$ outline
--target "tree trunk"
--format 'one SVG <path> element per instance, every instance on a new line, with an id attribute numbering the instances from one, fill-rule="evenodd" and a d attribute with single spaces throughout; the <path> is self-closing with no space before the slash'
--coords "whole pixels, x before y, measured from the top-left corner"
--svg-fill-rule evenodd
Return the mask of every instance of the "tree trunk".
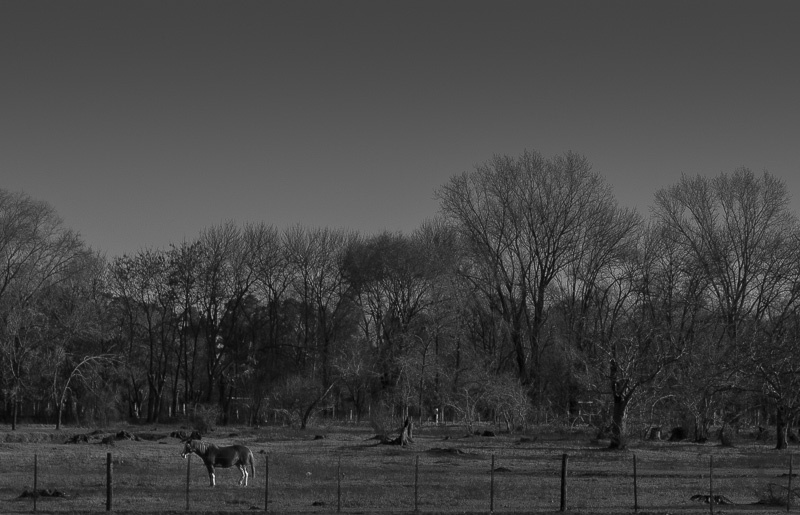
<path id="1" fill-rule="evenodd" d="M 786 408 L 782 406 L 778 406 L 776 413 L 776 449 L 780 450 L 788 448 L 788 433 L 789 425 L 788 414 Z"/>
<path id="2" fill-rule="evenodd" d="M 516 362 L 518 370 L 518 376 L 522 384 L 526 385 L 530 383 L 530 378 L 526 355 L 524 346 L 524 342 L 519 330 L 515 327 L 512 331 L 512 341 L 516 356 Z"/>
<path id="3" fill-rule="evenodd" d="M 18 407 L 19 404 L 17 399 L 15 397 L 12 403 L 12 431 L 15 431 L 17 427 Z"/>
<path id="4" fill-rule="evenodd" d="M 173 417 L 177 417 L 178 412 L 179 400 L 179 386 L 180 364 L 176 368 L 173 381 L 172 382 L 172 393 L 170 401 L 170 415 Z"/>
<path id="5" fill-rule="evenodd" d="M 221 414 L 221 418 L 220 422 L 222 426 L 227 426 L 230 421 L 230 409 L 232 398 L 232 390 L 225 375 L 220 375 L 217 385 L 218 389 L 219 403 Z"/>
<path id="6" fill-rule="evenodd" d="M 56 430 L 60 430 L 62 425 L 63 402 L 63 399 L 59 399 L 57 403 L 57 413 Z"/>
<path id="7" fill-rule="evenodd" d="M 148 381 L 148 398 L 146 419 L 147 423 L 156 423 L 159 421 L 161 410 L 163 387 L 163 380 L 150 378 Z"/>
<path id="8" fill-rule="evenodd" d="M 404 446 L 413 443 L 413 423 L 410 418 L 406 417 L 399 439 L 399 445 Z"/>
<path id="9" fill-rule="evenodd" d="M 613 395 L 613 402 L 611 428 L 611 439 L 609 448 L 614 449 L 625 449 L 627 445 L 625 434 L 626 430 L 626 413 L 628 401 L 623 396 Z"/>

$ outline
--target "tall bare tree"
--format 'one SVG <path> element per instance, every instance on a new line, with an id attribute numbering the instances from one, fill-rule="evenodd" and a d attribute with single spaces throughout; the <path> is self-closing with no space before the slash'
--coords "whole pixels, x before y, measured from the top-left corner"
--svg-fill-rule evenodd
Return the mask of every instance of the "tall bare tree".
<path id="1" fill-rule="evenodd" d="M 800 260 L 800 230 L 796 230 L 786 236 L 785 252 L 775 257 L 776 261 L 782 261 L 786 266 L 777 265 L 772 268 L 778 275 L 773 278 L 774 294 L 766 305 L 764 319 L 749 340 L 749 356 L 745 363 L 745 377 L 750 380 L 748 385 L 756 395 L 766 399 L 771 409 L 775 410 L 776 434 L 776 449 L 788 448 L 788 430 L 800 413 L 800 326 L 800 269 L 797 265 Z"/>
<path id="2" fill-rule="evenodd" d="M 117 359 L 114 342 L 117 332 L 113 326 L 109 326 L 106 272 L 106 261 L 97 254 L 86 254 L 83 258 L 73 261 L 73 271 L 64 280 L 50 285 L 43 290 L 37 303 L 45 319 L 42 335 L 44 339 L 37 361 L 37 372 L 47 379 L 50 401 L 56 412 L 56 429 L 61 429 L 63 409 L 69 392 L 71 398 L 77 397 L 78 386 L 82 386 L 84 395 L 82 404 L 103 421 L 115 413 L 117 406 L 116 390 L 109 387 L 115 378 L 114 369 L 108 366 Z M 97 382 L 98 388 L 91 389 L 92 381 L 80 381 L 91 376 L 98 379 L 102 375 L 103 379 Z M 95 374 L 88 374 L 90 367 Z"/>
<path id="3" fill-rule="evenodd" d="M 235 290 L 237 272 L 233 266 L 240 241 L 240 230 L 231 222 L 208 228 L 203 231 L 199 239 L 201 260 L 198 271 L 197 292 L 198 296 L 199 322 L 204 336 L 205 346 L 203 356 L 205 363 L 206 381 L 204 397 L 205 402 L 222 401 L 224 396 L 214 395 L 227 388 L 222 376 L 226 364 L 227 354 L 223 332 L 223 320 L 230 303 L 244 297 L 245 292 Z"/>
<path id="4" fill-rule="evenodd" d="M 176 357 L 175 348 L 179 340 L 180 326 L 176 303 L 178 299 L 177 292 L 172 288 L 167 252 L 153 250 L 143 250 L 132 256 L 123 256 L 116 259 L 112 266 L 112 277 L 114 289 L 122 307 L 128 336 L 127 363 L 131 380 L 131 399 L 135 402 L 146 401 L 145 414 L 147 422 L 157 422 L 162 412 L 165 390 Z M 140 380 L 139 374 L 144 375 L 148 391 L 144 399 L 138 399 L 137 384 Z"/>
<path id="5" fill-rule="evenodd" d="M 202 348 L 198 290 L 197 285 L 202 256 L 199 241 L 185 242 L 170 248 L 167 254 L 168 264 L 168 284 L 174 295 L 175 313 L 178 327 L 177 336 L 177 344 L 172 348 L 175 354 L 172 384 L 171 412 L 178 413 L 188 403 L 199 401 L 198 375 L 200 366 L 199 362 Z"/>
<path id="6" fill-rule="evenodd" d="M 348 281 L 363 315 L 360 327 L 362 339 L 370 347 L 364 350 L 377 353 L 376 362 L 380 368 L 381 382 L 387 393 L 394 392 L 400 385 L 403 378 L 403 363 L 410 348 L 417 346 L 424 332 L 425 320 L 434 301 L 433 294 L 437 271 L 430 249 L 426 247 L 426 241 L 418 234 L 407 236 L 401 234 L 383 233 L 350 246 L 346 262 Z M 405 397 L 399 404 L 406 409 Z"/>
<path id="7" fill-rule="evenodd" d="M 616 204 L 609 187 L 598 174 L 594 173 L 585 157 L 570 152 L 548 159 L 536 152 L 525 151 L 519 158 L 497 156 L 474 172 L 454 177 L 437 192 L 444 214 L 461 232 L 472 260 L 463 273 L 505 323 L 509 345 L 515 354 L 518 373 L 523 382 L 537 384 L 537 391 L 541 392 L 541 354 L 547 343 L 542 332 L 547 316 L 549 293 L 554 280 L 586 256 L 582 248 L 586 235 L 614 209 Z M 635 214 L 628 213 L 614 221 L 630 231 L 636 224 Z"/>
<path id="8" fill-rule="evenodd" d="M 293 278 L 291 290 L 294 298 L 298 300 L 301 311 L 301 323 L 298 334 L 298 341 L 304 348 L 304 359 L 311 359 L 310 365 L 323 384 L 330 384 L 330 362 L 332 347 L 337 336 L 339 336 L 346 320 L 350 315 L 348 311 L 349 299 L 342 264 L 345 252 L 357 237 L 354 233 L 326 228 L 318 229 L 305 229 L 297 226 L 287 230 L 285 241 L 287 255 Z"/>
<path id="9" fill-rule="evenodd" d="M 11 193 L 0 189 L 0 355 L 3 387 L 12 407 L 12 428 L 16 428 L 17 405 L 30 387 L 40 346 L 43 342 L 40 336 L 43 330 L 42 324 L 46 317 L 36 306 L 36 298 L 49 286 L 65 280 L 81 268 L 74 265 L 90 253 L 78 235 L 64 226 L 62 220 L 48 204 L 32 199 L 23 193 Z"/>
<path id="10" fill-rule="evenodd" d="M 740 404 L 738 394 L 744 382 L 751 342 L 758 327 L 783 293 L 782 285 L 795 264 L 787 257 L 790 250 L 790 236 L 796 232 L 797 218 L 789 209 L 789 195 L 784 183 L 767 172 L 757 175 L 747 168 L 740 168 L 729 174 L 723 173 L 713 178 L 683 176 L 677 184 L 657 192 L 654 213 L 655 220 L 662 226 L 671 246 L 680 249 L 691 259 L 689 264 L 702 274 L 705 295 L 710 301 L 706 315 L 712 323 L 706 324 L 707 330 L 691 349 L 694 363 L 713 374 L 685 374 L 686 380 L 703 381 L 702 385 L 693 383 L 683 390 L 685 401 L 702 411 L 709 412 Z"/>
<path id="11" fill-rule="evenodd" d="M 296 334 L 298 373 L 304 374 L 308 380 L 314 383 L 313 395 L 307 395 L 308 404 L 299 423 L 304 427 L 321 402 L 334 390 L 333 386 L 337 380 L 333 370 L 334 358 L 337 354 L 338 348 L 354 331 L 352 303 L 344 273 L 343 262 L 346 251 L 358 237 L 355 233 L 327 228 L 307 229 L 295 226 L 285 233 L 285 245 L 289 268 L 292 273 L 291 292 L 299 310 Z"/>
<path id="12" fill-rule="evenodd" d="M 704 273 L 717 304 L 718 315 L 724 331 L 723 337 L 734 343 L 743 322 L 750 318 L 761 319 L 775 292 L 774 282 L 784 274 L 775 267 L 787 265 L 780 257 L 784 254 L 785 235 L 793 233 L 796 219 L 789 209 L 789 195 L 784 183 L 767 172 L 758 177 L 748 168 L 740 168 L 729 174 L 723 173 L 712 179 L 701 176 L 691 177 L 684 175 L 678 184 L 657 192 L 654 213 L 658 221 L 671 229 L 666 234 L 672 238 L 672 244 L 683 248 L 693 256 L 695 263 Z"/>

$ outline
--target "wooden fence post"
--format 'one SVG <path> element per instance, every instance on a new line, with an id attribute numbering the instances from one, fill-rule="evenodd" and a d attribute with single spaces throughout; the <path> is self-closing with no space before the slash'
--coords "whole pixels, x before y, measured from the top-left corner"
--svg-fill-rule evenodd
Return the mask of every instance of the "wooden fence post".
<path id="1" fill-rule="evenodd" d="M 495 460 L 495 456 L 496 455 L 492 454 L 491 468 L 490 475 L 490 514 L 493 514 L 494 510 L 494 478 Z"/>
<path id="2" fill-rule="evenodd" d="M 341 513 L 341 455 L 338 459 L 337 472 L 337 513 Z"/>
<path id="3" fill-rule="evenodd" d="M 633 456 L 633 468 L 634 490 L 634 513 L 638 513 L 638 491 L 637 468 L 637 459 L 635 453 Z"/>
<path id="4" fill-rule="evenodd" d="M 567 509 L 567 476 L 568 456 L 565 452 L 562 456 L 561 484 L 561 490 L 560 511 L 564 513 Z"/>
<path id="5" fill-rule="evenodd" d="M 185 495 L 185 503 L 187 512 L 190 508 L 190 488 L 191 466 L 191 454 L 186 456 L 187 460 L 186 484 Z"/>
<path id="6" fill-rule="evenodd" d="M 713 482 L 713 455 L 710 455 L 709 468 L 709 503 L 710 511 L 711 515 L 715 514 L 714 513 L 714 505 Z"/>
<path id="7" fill-rule="evenodd" d="M 786 509 L 788 513 L 791 507 L 792 491 L 793 462 L 792 455 L 790 452 L 789 457 L 789 474 L 788 478 L 787 501 L 787 505 Z"/>
<path id="8" fill-rule="evenodd" d="M 419 456 L 416 456 L 415 469 L 414 492 L 414 498 L 415 496 L 414 505 L 414 513 L 419 513 L 418 500 L 418 490 L 419 468 Z"/>
<path id="9" fill-rule="evenodd" d="M 264 498 L 265 506 L 264 511 L 268 514 L 269 490 L 269 456 L 268 453 L 265 457 L 265 500 Z"/>
<path id="10" fill-rule="evenodd" d="M 107 456 L 106 470 L 107 482 L 107 487 L 106 492 L 107 496 L 106 505 L 106 511 L 112 511 L 113 489 L 113 476 L 112 453 L 108 451 Z"/>
<path id="11" fill-rule="evenodd" d="M 36 513 L 37 511 L 38 486 L 38 454 L 34 454 L 34 476 L 33 499 L 33 512 Z"/>

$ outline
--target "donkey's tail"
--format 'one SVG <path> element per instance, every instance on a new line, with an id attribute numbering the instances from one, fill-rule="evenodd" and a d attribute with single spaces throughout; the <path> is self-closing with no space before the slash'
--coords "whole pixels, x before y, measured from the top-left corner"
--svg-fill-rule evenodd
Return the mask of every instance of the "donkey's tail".
<path id="1" fill-rule="evenodd" d="M 248 460 L 250 465 L 251 471 L 251 476 L 254 480 L 255 479 L 255 475 L 254 456 L 252 452 L 253 451 L 248 450 Z"/>

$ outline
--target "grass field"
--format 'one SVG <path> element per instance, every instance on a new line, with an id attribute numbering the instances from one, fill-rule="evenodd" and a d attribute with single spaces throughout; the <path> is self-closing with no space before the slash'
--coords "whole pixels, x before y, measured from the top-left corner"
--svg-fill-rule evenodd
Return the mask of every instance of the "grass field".
<path id="1" fill-rule="evenodd" d="M 287 428 L 220 428 L 203 438 L 217 444 L 243 443 L 252 449 L 256 458 L 255 478 L 246 489 L 237 486 L 239 474 L 235 469 L 217 469 L 217 488 L 210 488 L 204 467 L 197 456 L 188 461 L 181 458 L 182 443 L 169 435 L 176 427 L 125 426 L 99 430 L 67 429 L 57 432 L 49 428 L 24 426 L 13 432 L 0 426 L 0 513 L 32 513 L 34 500 L 21 494 L 33 491 L 35 459 L 38 490 L 48 489 L 64 497 L 38 497 L 36 509 L 41 513 L 102 513 L 107 509 L 107 456 L 112 460 L 112 509 L 114 513 L 203 513 L 264 511 L 266 497 L 270 513 L 393 513 L 483 513 L 556 513 L 560 512 L 562 456 L 567 455 L 567 511 L 571 513 L 633 514 L 636 500 L 639 513 L 710 513 L 710 505 L 690 499 L 695 494 L 708 494 L 712 482 L 714 494 L 722 495 L 734 503 L 714 506 L 714 513 L 786 513 L 786 506 L 772 503 L 786 497 L 790 453 L 773 450 L 769 443 L 744 440 L 729 448 L 715 443 L 700 444 L 634 440 L 627 451 L 608 451 L 606 442 L 597 442 L 580 432 L 536 432 L 528 436 L 502 434 L 495 437 L 468 435 L 462 426 L 422 427 L 416 430 L 414 444 L 404 448 L 378 443 L 370 426 L 331 426 L 300 431 Z M 102 444 L 102 439 L 123 430 L 138 436 Z M 75 435 L 87 435 L 89 443 L 64 443 Z M 190 475 L 187 511 L 187 464 Z M 635 456 L 637 470 L 635 491 L 633 466 Z"/>

